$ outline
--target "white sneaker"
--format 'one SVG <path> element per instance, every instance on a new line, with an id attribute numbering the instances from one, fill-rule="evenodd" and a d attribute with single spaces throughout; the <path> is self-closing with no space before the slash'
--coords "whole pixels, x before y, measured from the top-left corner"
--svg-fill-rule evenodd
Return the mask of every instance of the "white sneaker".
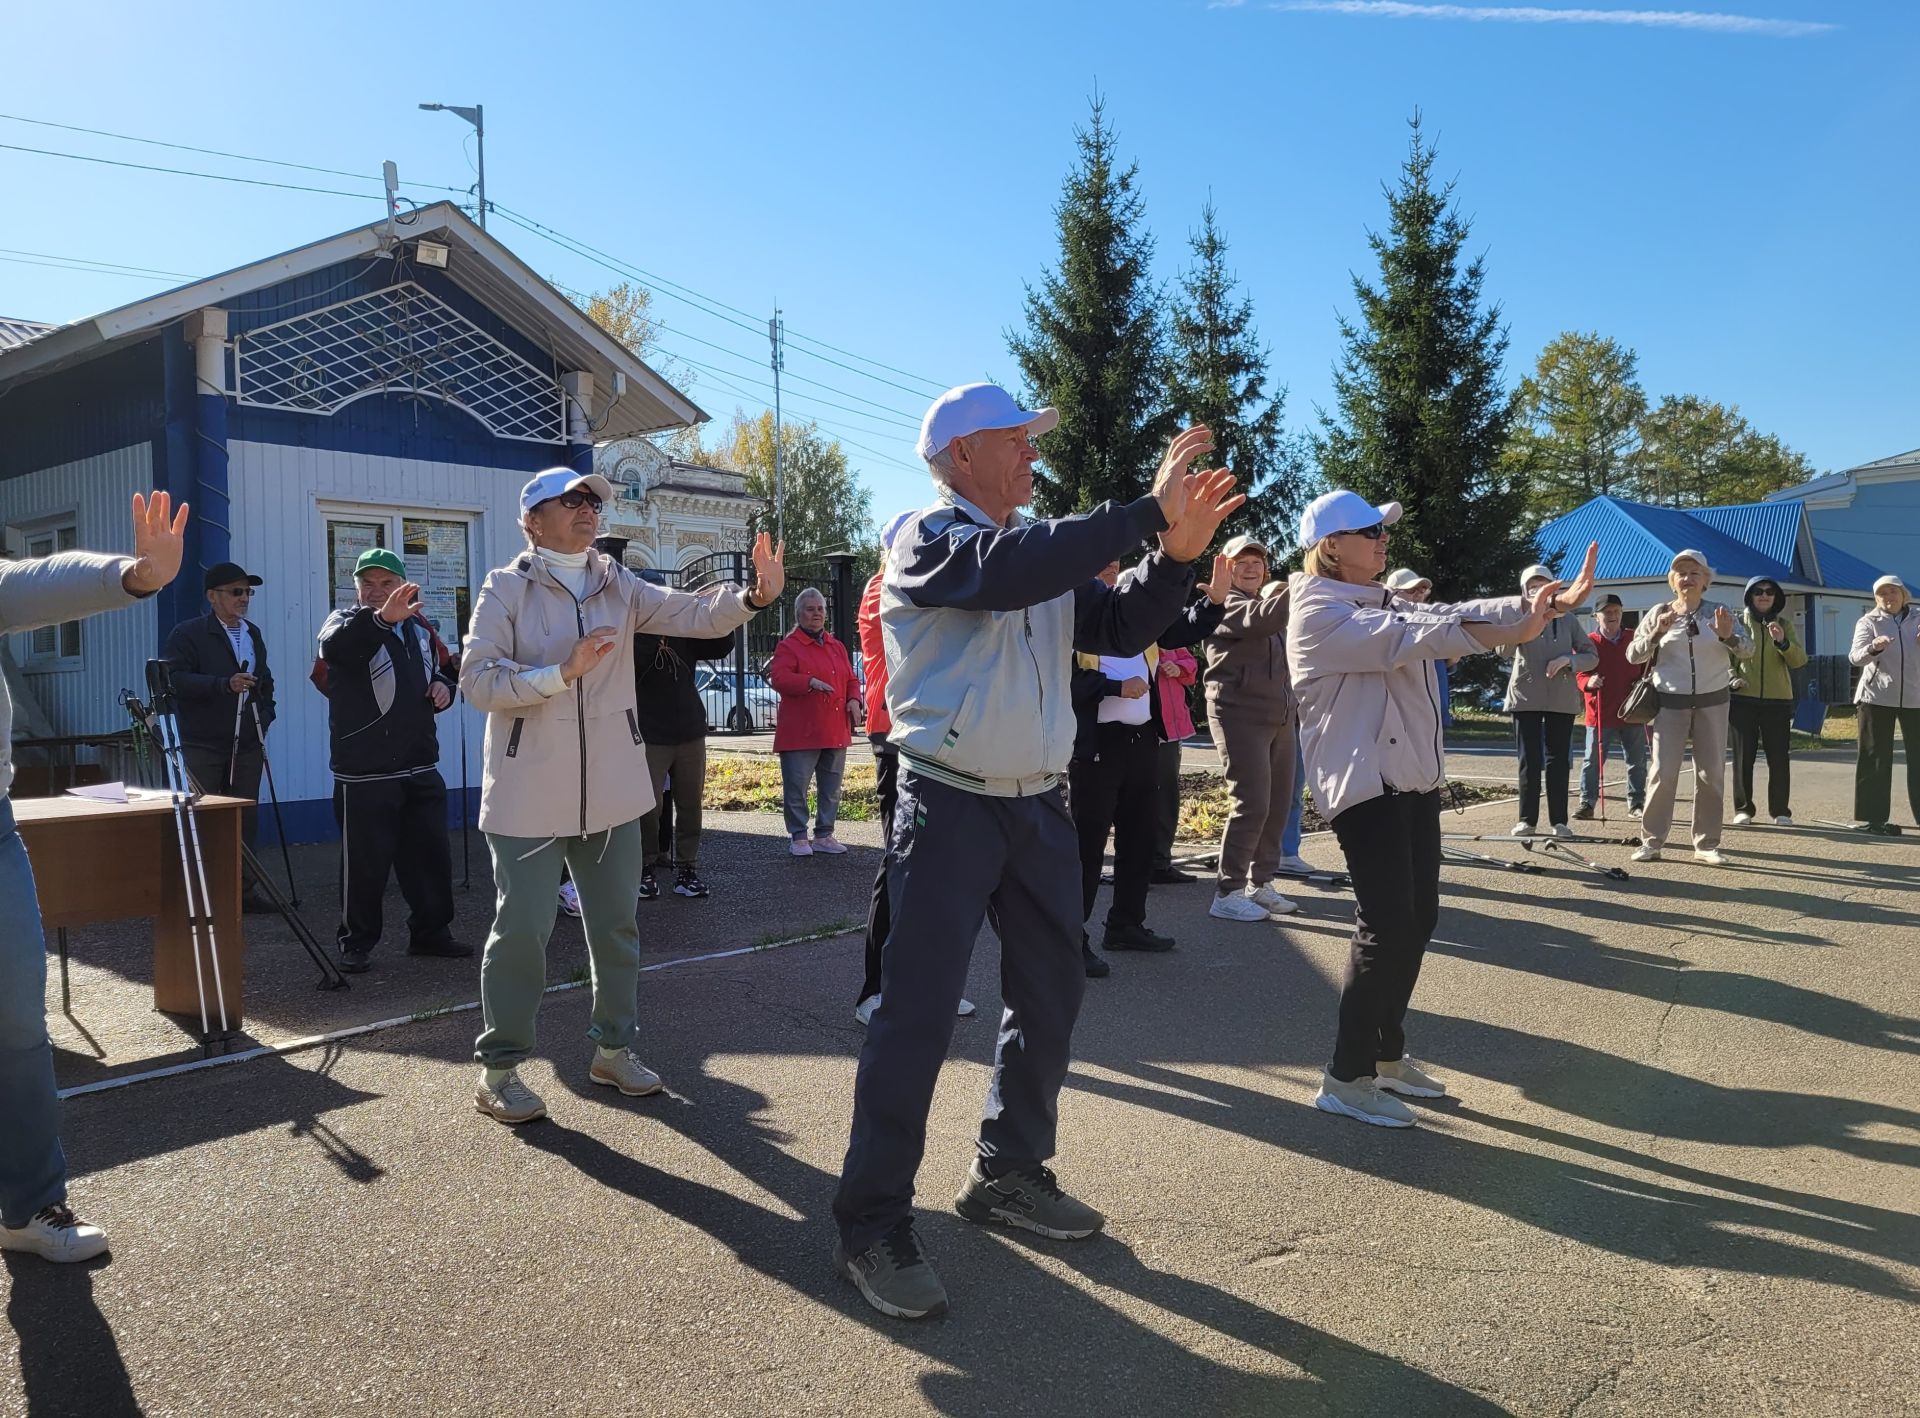
<path id="1" fill-rule="evenodd" d="M 1247 899 L 1261 907 L 1272 917 L 1278 917 L 1298 911 L 1298 903 L 1283 895 L 1269 886 L 1250 889 L 1246 894 Z"/>
<path id="2" fill-rule="evenodd" d="M 1266 921 L 1271 919 L 1269 910 L 1241 892 L 1231 892 L 1223 895 L 1216 894 L 1209 907 L 1209 915 L 1215 918 L 1246 922 Z"/>
<path id="3" fill-rule="evenodd" d="M 813 854 L 814 848 L 806 838 L 791 838 L 789 847 L 790 855 L 797 857 L 809 857 Z"/>
<path id="4" fill-rule="evenodd" d="M 837 840 L 836 836 L 829 834 L 815 836 L 812 841 L 812 849 L 815 853 L 834 855 L 845 854 L 848 850 L 846 846 Z"/>
<path id="5" fill-rule="evenodd" d="M 957 1017 L 969 1017 L 976 1013 L 977 1007 L 973 1002 L 963 997 L 957 1007 Z"/>
<path id="6" fill-rule="evenodd" d="M 559 910 L 570 917 L 578 919 L 582 916 L 576 884 L 570 880 L 560 884 L 558 895 Z"/>
<path id="7" fill-rule="evenodd" d="M 659 1076 L 639 1059 L 630 1047 L 609 1055 L 605 1050 L 597 1049 L 589 1073 L 590 1082 L 615 1087 L 625 1096 L 647 1096 L 661 1091 L 663 1085 Z"/>
<path id="8" fill-rule="evenodd" d="M 1281 857 L 1277 865 L 1276 871 L 1292 875 L 1310 875 L 1317 869 L 1297 854 Z"/>
<path id="9" fill-rule="evenodd" d="M 547 1117 L 544 1101 L 520 1080 L 516 1070 L 510 1070 L 506 1078 L 496 1087 L 489 1086 L 483 1073 L 474 1095 L 476 1109 L 503 1123 L 515 1125 Z"/>
<path id="10" fill-rule="evenodd" d="M 1718 849 L 1707 848 L 1705 849 L 1696 849 L 1692 856 L 1696 863 L 1712 866 L 1725 865 L 1725 859 L 1723 855 Z"/>
<path id="11" fill-rule="evenodd" d="M 1444 1083 L 1428 1074 L 1408 1055 L 1396 1061 L 1378 1061 L 1376 1065 L 1376 1084 L 1378 1088 L 1407 1096 L 1422 1098 L 1445 1097 L 1447 1091 Z"/>
<path id="12" fill-rule="evenodd" d="M 1630 806 L 1628 810 L 1628 818 L 1637 820 L 1643 817 L 1644 810 L 1641 806 Z"/>
<path id="13" fill-rule="evenodd" d="M 1510 835 L 1517 837 L 1525 837 L 1538 835 L 1535 823 L 1520 821 L 1511 830 Z"/>
<path id="14" fill-rule="evenodd" d="M 56 1263 L 71 1263 L 89 1260 L 108 1250 L 108 1241 L 103 1229 L 82 1222 L 66 1204 L 56 1203 L 43 1208 L 23 1226 L 16 1228 L 0 1226 L 0 1250 L 31 1253 Z"/>
<path id="15" fill-rule="evenodd" d="M 1780 815 L 1773 818 L 1773 823 L 1778 827 L 1791 827 L 1795 825 L 1793 818 L 1789 815 Z"/>
<path id="16" fill-rule="evenodd" d="M 1315 1108 L 1377 1126 L 1403 1128 L 1414 1126 L 1415 1114 L 1405 1104 L 1381 1091 L 1374 1076 L 1363 1076 L 1350 1082 L 1341 1082 L 1324 1072 L 1322 1084 L 1314 1100 Z"/>
<path id="17" fill-rule="evenodd" d="M 1644 844 L 1631 854 L 1630 860 L 1636 862 L 1655 862 L 1661 860 L 1661 849 L 1658 845 Z"/>
<path id="18" fill-rule="evenodd" d="M 853 1016 L 858 1023 L 864 1027 L 869 1026 L 872 1016 L 879 1006 L 881 999 L 879 993 L 862 999 L 855 1007 L 853 1011 Z"/>
<path id="19" fill-rule="evenodd" d="M 1732 820 L 1732 824 L 1742 826 L 1751 825 L 1755 819 L 1753 813 L 1743 811 L 1735 814 Z"/>
<path id="20" fill-rule="evenodd" d="M 1569 825 L 1565 823 L 1554 823 L 1551 827 L 1552 835 L 1557 838 L 1570 838 L 1573 834 Z"/>

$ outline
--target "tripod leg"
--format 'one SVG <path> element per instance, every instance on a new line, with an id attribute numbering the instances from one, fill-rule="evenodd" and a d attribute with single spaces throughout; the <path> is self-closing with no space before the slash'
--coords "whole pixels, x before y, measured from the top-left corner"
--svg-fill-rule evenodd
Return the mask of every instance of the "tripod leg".
<path id="1" fill-rule="evenodd" d="M 70 979 L 69 974 L 69 945 L 66 927 L 59 927 L 56 931 L 58 955 L 60 970 L 63 1014 L 71 1015 Z"/>

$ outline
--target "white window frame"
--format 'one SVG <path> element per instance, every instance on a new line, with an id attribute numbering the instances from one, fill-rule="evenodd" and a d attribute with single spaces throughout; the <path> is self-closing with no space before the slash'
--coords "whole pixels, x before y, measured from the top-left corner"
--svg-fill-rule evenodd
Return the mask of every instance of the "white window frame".
<path id="1" fill-rule="evenodd" d="M 86 640 L 82 620 L 78 619 L 19 633 L 21 670 L 32 673 L 78 673 L 84 668 Z M 22 539 L 23 560 L 39 559 L 33 550 L 36 541 L 49 541 L 45 556 L 76 549 L 80 546 L 78 509 L 71 508 L 16 525 Z M 42 652 L 35 649 L 36 636 L 52 631 L 54 647 L 51 652 Z M 75 650 L 70 655 L 61 651 L 61 644 L 70 625 Z M 72 533 L 71 546 L 59 546 L 61 532 Z"/>
<path id="2" fill-rule="evenodd" d="M 421 519 L 462 524 L 466 530 L 469 616 L 488 568 L 484 564 L 484 514 L 480 509 L 461 506 L 379 505 L 329 499 L 316 499 L 314 526 L 318 588 L 316 603 L 332 611 L 334 587 L 327 530 L 330 521 L 380 523 L 386 525 L 385 547 L 400 552 L 403 546 L 405 521 Z M 462 628 L 457 624 L 440 626 L 440 637 L 450 650 L 458 651 Z"/>

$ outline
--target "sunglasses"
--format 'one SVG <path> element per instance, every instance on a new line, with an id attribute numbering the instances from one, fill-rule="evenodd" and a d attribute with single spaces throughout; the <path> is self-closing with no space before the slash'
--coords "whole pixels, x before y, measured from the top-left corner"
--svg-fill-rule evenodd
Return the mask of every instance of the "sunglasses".
<path id="1" fill-rule="evenodd" d="M 1358 536 L 1371 540 L 1379 540 L 1387 535 L 1387 529 L 1385 523 L 1377 523 L 1369 527 L 1357 529 L 1350 529 L 1340 534 Z"/>
<path id="2" fill-rule="evenodd" d="M 256 593 L 256 588 L 248 587 L 233 589 L 221 588 L 221 594 L 237 598 L 252 598 Z"/>
<path id="3" fill-rule="evenodd" d="M 566 510 L 577 510 L 586 505 L 597 513 L 602 509 L 602 501 L 598 496 L 590 492 L 576 489 L 559 495 L 555 500 Z"/>

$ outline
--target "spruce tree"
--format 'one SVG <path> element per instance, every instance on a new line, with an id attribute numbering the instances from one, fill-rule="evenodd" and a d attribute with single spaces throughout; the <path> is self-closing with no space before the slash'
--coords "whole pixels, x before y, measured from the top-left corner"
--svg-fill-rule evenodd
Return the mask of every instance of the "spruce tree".
<path id="1" fill-rule="evenodd" d="M 1406 516 L 1393 531 L 1392 565 L 1410 566 L 1433 580 L 1438 600 L 1518 592 L 1518 574 L 1536 553 L 1524 524 L 1525 486 L 1500 464 L 1516 405 L 1502 384 L 1501 365 L 1508 342 L 1497 305 L 1482 307 L 1483 261 L 1462 259 L 1471 227 L 1453 204 L 1453 184 L 1434 184 L 1435 148 L 1424 141 L 1418 112 L 1412 117 L 1409 151 L 1397 186 L 1385 190 L 1391 220 L 1386 234 L 1368 233 L 1379 267 L 1379 286 L 1353 277 L 1360 318 L 1339 322 L 1346 349 L 1334 372 L 1337 408 L 1321 414 L 1322 428 L 1314 443 L 1325 484 L 1349 488 L 1375 502 L 1400 501 Z"/>
<path id="2" fill-rule="evenodd" d="M 1138 189 L 1137 164 L 1118 166 L 1116 134 L 1106 120 L 1103 99 L 1093 98 L 1090 126 L 1074 130 L 1079 159 L 1067 176 L 1055 215 L 1060 247 L 1059 264 L 1026 290 L 1026 330 L 1006 334 L 1033 405 L 1057 408 L 1061 423 L 1038 443 L 1044 462 L 1036 469 L 1034 506 L 1044 516 L 1081 512 L 1107 499 L 1129 500 L 1145 493 L 1176 423 L 1163 404 L 1165 357 L 1160 295 L 1148 274 L 1155 245 L 1143 226 L 1144 204 Z"/>
<path id="3" fill-rule="evenodd" d="M 1194 264 L 1179 278 L 1180 291 L 1170 314 L 1171 354 L 1168 400 L 1182 425 L 1205 425 L 1214 434 L 1215 450 L 1207 462 L 1234 470 L 1249 500 L 1221 531 L 1223 539 L 1246 531 L 1277 551 L 1295 540 L 1303 480 L 1300 451 L 1283 433 L 1284 388 L 1267 395 L 1268 352 L 1255 333 L 1251 298 L 1236 298 L 1237 282 L 1226 264 L 1228 244 L 1211 200 L 1203 208 L 1200 229 L 1188 236 Z"/>

